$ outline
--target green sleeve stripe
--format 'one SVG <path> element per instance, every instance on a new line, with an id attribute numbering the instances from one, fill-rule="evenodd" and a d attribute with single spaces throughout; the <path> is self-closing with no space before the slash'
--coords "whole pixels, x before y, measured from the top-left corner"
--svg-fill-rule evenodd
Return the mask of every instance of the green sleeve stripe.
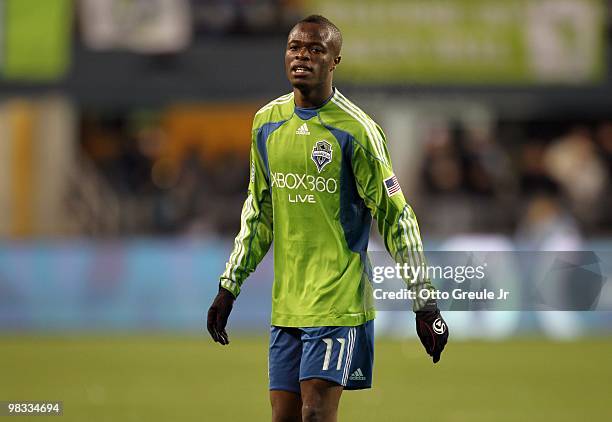
<path id="1" fill-rule="evenodd" d="M 246 255 L 244 262 L 245 268 L 248 264 L 249 259 L 252 249 L 252 245 L 253 241 L 257 236 L 257 231 L 260 221 L 263 210 L 262 211 L 261 206 L 260 204 L 260 209 L 255 219 L 252 219 L 251 223 L 252 225 L 252 231 L 253 235 L 250 238 L 248 247 Z"/>
<path id="2" fill-rule="evenodd" d="M 381 135 L 378 131 L 373 122 L 364 112 L 351 102 L 338 91 L 336 91 L 336 95 L 333 96 L 331 101 L 351 116 L 364 127 L 376 156 L 386 165 L 388 165 L 384 151 L 384 141 Z"/>
<path id="3" fill-rule="evenodd" d="M 369 116 L 353 103 L 344 96 L 338 91 L 338 100 L 337 104 L 341 103 L 354 112 L 358 116 L 353 116 L 363 125 L 367 132 L 374 148 L 385 164 L 384 141 L 379 133 L 375 124 Z"/>
<path id="4" fill-rule="evenodd" d="M 251 234 L 250 220 L 255 216 L 256 212 L 255 208 L 253 206 L 253 196 L 251 193 L 247 199 L 248 203 L 249 204 L 245 204 L 245 208 L 247 208 L 244 219 L 241 220 L 241 231 L 243 231 L 242 237 L 239 235 L 236 240 L 236 243 L 238 243 L 240 248 L 237 255 L 233 263 L 234 264 L 234 268 L 232 272 L 232 279 L 236 281 L 236 275 L 235 273 L 238 268 L 238 266 L 242 263 L 242 259 L 245 253 L 246 240 Z"/>
<path id="5" fill-rule="evenodd" d="M 361 124 L 365 130 L 368 138 L 377 157 L 380 161 L 384 162 L 384 155 L 381 148 L 380 141 L 380 137 L 373 127 L 371 122 L 364 113 L 353 105 L 349 104 L 348 100 L 344 100 L 340 97 L 340 93 L 337 98 L 332 98 L 332 102 L 335 104 Z"/>
<path id="6" fill-rule="evenodd" d="M 403 210 L 398 221 L 401 225 L 409 256 L 411 261 L 410 265 L 415 265 L 422 268 L 422 271 L 426 271 L 426 262 L 423 251 L 422 243 L 418 234 L 418 225 L 416 221 L 416 218 L 410 207 L 406 205 Z M 430 285 L 427 275 L 420 271 L 418 280 L 409 287 L 414 291 L 417 292 L 424 286 Z M 426 303 L 417 296 L 417 298 L 413 304 L 413 310 L 419 310 Z"/>
<path id="7" fill-rule="evenodd" d="M 418 233 L 418 224 L 415 216 L 410 207 L 406 205 L 402 214 L 405 217 L 401 219 L 402 226 L 404 229 L 404 234 L 406 239 L 410 239 L 410 243 L 408 245 L 409 249 L 413 254 L 414 258 L 412 259 L 419 265 L 425 265 L 426 261 L 423 252 L 423 248 L 421 239 Z"/>
<path id="8" fill-rule="evenodd" d="M 357 140 L 356 136 L 352 133 L 348 131 L 339 128 L 327 123 L 321 116 L 320 112 L 317 117 L 321 124 L 324 126 L 332 128 L 336 130 L 348 133 L 350 136 L 350 140 L 353 144 L 357 144 L 366 154 L 375 160 L 385 165 L 385 162 L 378 158 L 374 153 L 364 146 L 361 142 Z M 355 153 L 353 153 L 353 160 L 355 156 Z M 355 151 L 355 148 L 352 149 Z"/>
<path id="9" fill-rule="evenodd" d="M 287 103 L 293 99 L 293 92 L 289 93 L 276 99 L 268 103 L 255 113 L 255 115 L 257 115 L 261 113 L 270 109 L 276 105 L 284 104 Z"/>
<path id="10" fill-rule="evenodd" d="M 415 251 L 414 247 L 417 243 L 414 238 L 411 230 L 409 221 L 406 217 L 407 206 L 405 206 L 403 211 L 399 214 L 398 222 L 403 232 L 403 236 L 405 247 L 406 252 L 410 265 L 414 267 L 418 267 L 420 263 L 418 257 L 414 254 Z"/>
<path id="11" fill-rule="evenodd" d="M 236 280 L 236 272 L 245 252 L 245 240 L 251 233 L 249 224 L 251 219 L 255 216 L 256 212 L 255 208 L 253 206 L 253 196 L 250 192 L 249 194 L 243 208 L 241 218 L 241 229 L 234 243 L 234 249 L 228 261 L 223 277 L 233 280 Z"/>
<path id="12" fill-rule="evenodd" d="M 383 164 L 384 166 L 384 162 L 375 155 L 370 151 L 362 144 L 353 137 L 352 136 L 352 141 L 360 147 L 366 154 L 370 156 L 375 160 Z"/>
<path id="13" fill-rule="evenodd" d="M 423 249 L 419 234 L 418 232 L 416 218 L 410 207 L 406 204 L 404 212 L 406 213 L 406 221 L 410 228 L 411 237 L 414 246 L 414 250 L 418 251 L 422 251 Z"/>
<path id="14" fill-rule="evenodd" d="M 232 268 L 234 263 L 236 262 L 236 258 L 239 254 L 242 249 L 242 244 L 241 239 L 244 235 L 247 228 L 246 221 L 247 214 L 249 213 L 249 204 L 252 199 L 252 195 L 249 193 L 242 210 L 241 215 L 241 227 L 239 232 L 234 241 L 234 247 L 228 261 L 227 266 L 228 271 Z M 223 274 L 227 277 L 233 279 L 231 271 L 227 274 Z"/>

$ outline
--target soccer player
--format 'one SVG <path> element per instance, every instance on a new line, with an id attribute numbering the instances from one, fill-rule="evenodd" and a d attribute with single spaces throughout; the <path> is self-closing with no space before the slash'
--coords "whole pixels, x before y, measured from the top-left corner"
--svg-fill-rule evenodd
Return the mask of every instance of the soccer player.
<path id="1" fill-rule="evenodd" d="M 269 102 L 256 113 L 253 124 L 248 194 L 242 210 L 241 227 L 220 282 L 219 292 L 208 312 L 208 329 L 213 339 L 223 345 L 230 343 L 225 327 L 234 302 L 245 279 L 256 267 L 274 241 L 274 276 L 269 357 L 269 385 L 273 421 L 335 421 L 342 390 L 370 388 L 373 360 L 373 321 L 375 313 L 368 273 L 369 265 L 366 253 L 372 215 L 376 220 L 387 250 L 397 262 L 418 266 L 424 262 L 422 245 L 415 215 L 405 200 L 393 171 L 383 132 L 376 123 L 332 85 L 333 73 L 341 60 L 342 37 L 337 27 L 324 17 L 313 15 L 298 22 L 290 32 L 285 53 L 285 71 L 294 91 Z M 418 334 L 433 362 L 437 362 L 447 341 L 448 331 L 435 302 L 415 300 L 413 304 Z M 411 288 L 416 289 L 433 289 L 428 280 L 421 277 Z"/>

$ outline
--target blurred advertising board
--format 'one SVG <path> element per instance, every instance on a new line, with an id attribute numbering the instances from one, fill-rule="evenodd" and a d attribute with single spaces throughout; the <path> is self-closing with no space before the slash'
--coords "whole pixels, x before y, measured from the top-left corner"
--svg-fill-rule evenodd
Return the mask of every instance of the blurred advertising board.
<path id="1" fill-rule="evenodd" d="M 127 240 L 81 240 L 0 242 L 0 334 L 31 331 L 54 332 L 135 331 L 148 330 L 204 332 L 206 312 L 218 289 L 218 279 L 232 246 L 231 238 L 134 238 Z M 543 329 L 574 335 L 612 331 L 612 255 L 610 251 L 611 239 L 598 245 L 604 252 L 583 251 L 526 253 L 522 252 L 427 252 L 428 268 L 433 270 L 436 292 L 452 292 L 450 299 L 441 298 L 439 303 L 458 337 L 523 334 Z M 412 306 L 404 292 L 406 285 L 394 276 L 396 266 L 385 252 L 370 252 L 372 275 L 372 298 L 376 300 L 378 333 L 383 334 L 402 324 L 401 334 L 413 333 Z M 269 327 L 273 273 L 272 254 L 268 254 L 244 285 L 230 320 L 231 331 L 266 333 Z M 502 288 L 509 296 L 488 298 L 478 294 L 486 290 L 499 292 Z M 437 276 L 437 268 L 443 268 Z"/>
<path id="2" fill-rule="evenodd" d="M 342 62 L 337 75 L 339 79 L 355 83 L 490 84 L 582 84 L 597 82 L 604 73 L 604 40 L 605 10 L 601 0 L 523 0 L 503 1 L 481 0 L 440 0 L 436 1 L 416 0 L 346 0 L 330 1 L 310 0 L 311 10 L 326 16 L 342 30 L 344 41 Z"/>
<path id="3" fill-rule="evenodd" d="M 219 275 L 223 270 L 231 245 L 230 240 L 135 238 L 128 241 L 110 240 L 106 241 L 74 240 L 70 241 L 0 242 L 0 333 L 30 330 L 46 331 L 133 330 L 204 330 L 206 311 L 218 289 Z M 232 316 L 234 326 L 244 330 L 268 328 L 272 276 L 271 256 L 267 257 L 245 287 L 246 299 Z"/>

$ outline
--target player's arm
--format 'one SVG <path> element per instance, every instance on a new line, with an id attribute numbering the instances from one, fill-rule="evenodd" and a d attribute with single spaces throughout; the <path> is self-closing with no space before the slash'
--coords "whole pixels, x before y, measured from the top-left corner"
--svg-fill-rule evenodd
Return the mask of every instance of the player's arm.
<path id="1" fill-rule="evenodd" d="M 352 164 L 358 191 L 376 220 L 378 229 L 382 237 L 387 250 L 396 262 L 402 264 L 406 263 L 412 268 L 417 268 L 426 264 L 417 220 L 412 208 L 408 205 L 400 188 L 399 183 L 393 172 L 384 134 L 380 128 L 373 123 L 371 129 L 364 133 L 361 139 L 356 139 L 353 147 Z M 411 290 L 433 289 L 430 281 L 420 273 L 410 285 Z M 413 310 L 418 311 L 425 305 L 425 301 L 419 299 L 413 302 Z"/>
<path id="2" fill-rule="evenodd" d="M 219 291 L 208 312 L 207 328 L 214 341 L 224 344 L 230 343 L 225 328 L 235 299 L 240 294 L 241 286 L 250 273 L 252 273 L 268 251 L 272 242 L 273 233 L 272 228 L 272 207 L 267 170 L 257 147 L 257 139 L 258 131 L 254 128 L 250 156 L 250 177 L 247 196 L 242 209 L 240 230 L 235 239 L 233 250 L 226 264 L 226 268 L 220 278 Z"/>
<path id="3" fill-rule="evenodd" d="M 448 329 L 440 314 L 435 301 L 426 301 L 420 298 L 419 292 L 423 289 L 433 290 L 434 288 L 425 273 L 426 264 L 420 232 L 415 214 L 406 201 L 393 171 L 385 137 L 380 127 L 372 122 L 359 139 L 355 139 L 353 146 L 352 165 L 359 193 L 377 221 L 377 226 L 387 250 L 397 263 L 407 264 L 412 268 L 423 268 L 414 279 L 409 282 L 410 289 L 417 294 L 413 304 L 413 309 L 416 314 L 417 332 L 428 353 L 433 357 L 434 363 L 438 361 L 448 337 Z"/>

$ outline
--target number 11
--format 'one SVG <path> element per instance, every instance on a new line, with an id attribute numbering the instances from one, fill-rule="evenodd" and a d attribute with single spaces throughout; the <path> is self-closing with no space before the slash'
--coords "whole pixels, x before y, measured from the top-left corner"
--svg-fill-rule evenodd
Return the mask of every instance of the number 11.
<path id="1" fill-rule="evenodd" d="M 322 370 L 328 370 L 330 362 L 332 351 L 333 343 L 333 339 L 329 338 L 325 338 L 321 340 L 326 343 L 326 351 L 323 364 Z M 335 338 L 340 344 L 340 350 L 336 366 L 336 370 L 341 370 L 341 363 L 344 351 L 345 345 L 345 338 Z"/>

